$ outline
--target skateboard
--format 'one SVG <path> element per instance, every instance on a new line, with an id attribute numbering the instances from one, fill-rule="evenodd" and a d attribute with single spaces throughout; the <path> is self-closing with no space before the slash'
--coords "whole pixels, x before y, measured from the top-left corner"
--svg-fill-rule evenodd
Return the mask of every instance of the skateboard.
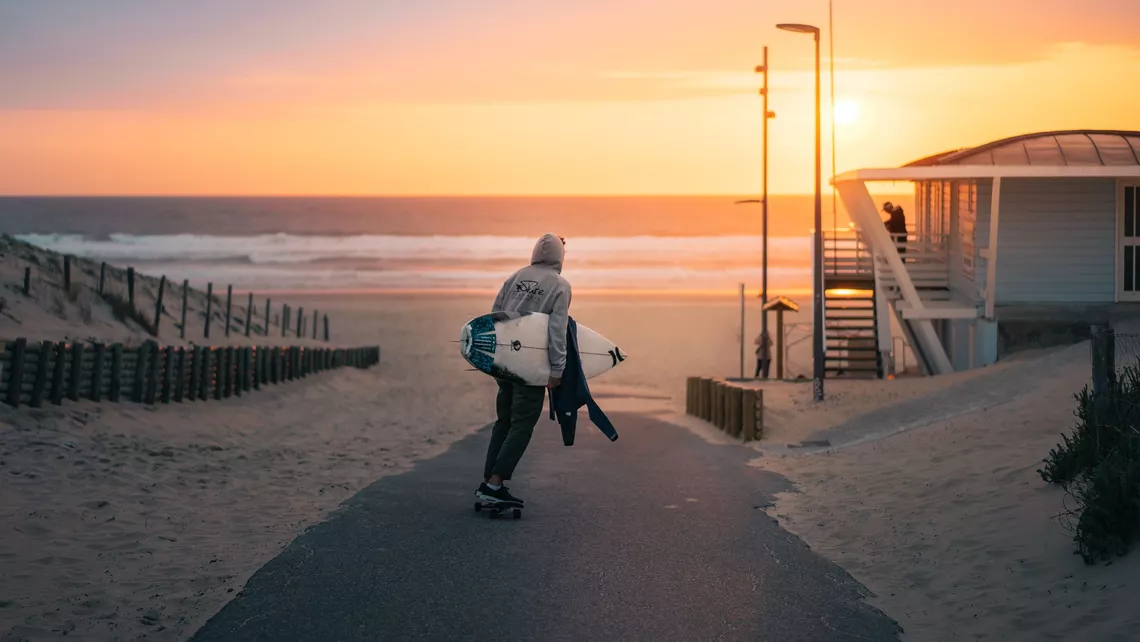
<path id="1" fill-rule="evenodd" d="M 519 504 L 511 502 L 499 502 L 493 503 L 476 500 L 474 504 L 474 510 L 479 513 L 486 508 L 489 518 L 493 519 L 501 515 L 506 512 L 510 511 L 514 519 L 521 519 L 523 506 Z"/>

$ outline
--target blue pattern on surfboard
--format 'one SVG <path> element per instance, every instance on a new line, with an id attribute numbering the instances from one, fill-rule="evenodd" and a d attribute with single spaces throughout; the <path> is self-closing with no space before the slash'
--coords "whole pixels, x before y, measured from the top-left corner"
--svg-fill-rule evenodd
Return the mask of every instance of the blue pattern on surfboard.
<path id="1" fill-rule="evenodd" d="M 471 320 L 469 324 L 472 340 L 472 349 L 469 355 L 469 360 L 474 367 L 481 371 L 490 374 L 494 366 L 494 354 L 497 349 L 497 344 L 494 323 L 491 315 L 485 315 Z"/>

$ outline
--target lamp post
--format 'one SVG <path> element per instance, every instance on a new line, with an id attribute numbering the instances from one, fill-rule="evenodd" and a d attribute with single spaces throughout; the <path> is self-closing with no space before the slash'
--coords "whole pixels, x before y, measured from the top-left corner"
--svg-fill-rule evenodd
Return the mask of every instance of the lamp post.
<path id="1" fill-rule="evenodd" d="M 767 335 L 768 331 L 768 316 L 767 311 L 764 307 L 768 302 L 768 207 L 768 121 L 776 116 L 775 112 L 769 110 L 768 61 L 768 47 L 764 45 L 762 64 L 755 67 L 755 72 L 763 75 L 763 85 L 759 91 L 763 101 L 762 136 L 762 198 L 736 201 L 735 204 L 748 204 L 757 203 L 762 205 L 762 286 L 761 290 L 762 308 L 762 334 Z"/>
<path id="2" fill-rule="evenodd" d="M 821 102 L 820 79 L 820 28 L 811 25 L 790 23 L 777 24 L 779 29 L 791 32 L 809 34 L 813 36 L 815 48 L 815 185 L 813 255 L 813 397 L 817 402 L 823 399 L 823 382 L 825 369 L 824 356 L 824 301 L 823 272 L 822 268 L 823 256 L 823 241 L 821 187 Z"/>

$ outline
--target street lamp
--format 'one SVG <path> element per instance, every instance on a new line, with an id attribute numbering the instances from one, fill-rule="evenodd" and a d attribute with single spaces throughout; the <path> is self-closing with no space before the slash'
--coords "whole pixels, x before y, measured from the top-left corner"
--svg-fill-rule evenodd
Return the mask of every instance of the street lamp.
<path id="1" fill-rule="evenodd" d="M 821 113 L 820 68 L 820 28 L 811 25 L 791 23 L 777 24 L 778 29 L 797 33 L 812 34 L 815 46 L 815 186 L 813 256 L 813 396 L 816 401 L 823 400 L 823 382 L 825 369 L 824 356 L 824 321 L 823 296 L 824 292 L 822 263 L 823 259 L 823 242 L 821 184 Z"/>

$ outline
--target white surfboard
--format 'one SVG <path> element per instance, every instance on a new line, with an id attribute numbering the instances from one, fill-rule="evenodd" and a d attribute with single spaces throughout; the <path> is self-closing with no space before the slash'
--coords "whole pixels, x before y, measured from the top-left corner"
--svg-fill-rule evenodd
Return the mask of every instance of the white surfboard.
<path id="1" fill-rule="evenodd" d="M 507 312 L 497 312 L 474 318 L 461 328 L 460 351 L 465 360 L 478 370 L 495 377 L 515 381 L 529 385 L 547 385 L 550 375 L 547 334 L 549 315 L 541 313 L 522 314 Z M 614 343 L 595 331 L 579 323 L 577 329 L 578 348 L 583 371 L 587 380 L 613 368 L 628 357 Z"/>

